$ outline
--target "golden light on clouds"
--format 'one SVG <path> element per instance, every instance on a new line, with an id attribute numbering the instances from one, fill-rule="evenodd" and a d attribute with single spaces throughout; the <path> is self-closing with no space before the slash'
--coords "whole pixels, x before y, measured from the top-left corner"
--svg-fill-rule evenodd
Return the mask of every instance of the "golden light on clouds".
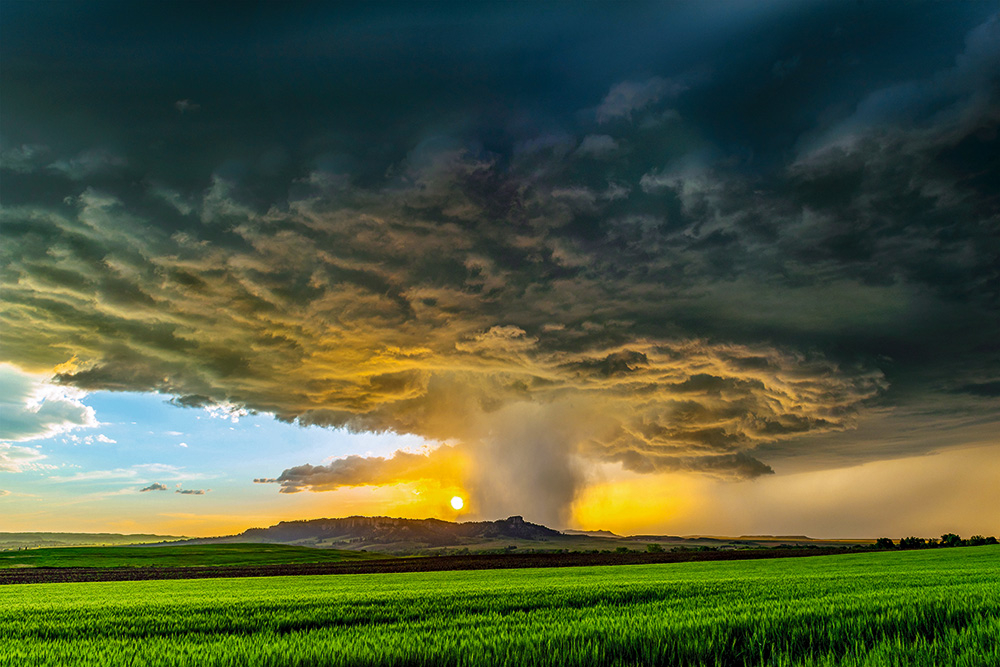
<path id="1" fill-rule="evenodd" d="M 587 529 L 606 529 L 622 534 L 642 533 L 739 535 L 744 534 L 801 534 L 813 537 L 850 538 L 885 536 L 898 538 L 910 535 L 939 535 L 946 532 L 992 534 L 1000 524 L 1000 442 L 972 447 L 954 448 L 933 454 L 878 461 L 838 468 L 771 476 L 752 481 L 728 483 L 703 477 L 669 474 L 641 476 L 617 470 L 601 470 L 604 480 L 587 487 L 573 505 L 574 524 Z"/>
<path id="2" fill-rule="evenodd" d="M 224 490 L 255 497 L 259 516 L 307 517 L 358 514 L 495 518 L 516 515 L 557 527 L 575 523 L 624 531 L 839 531 L 838 509 L 862 532 L 882 526 L 868 514 L 910 517 L 905 501 L 925 507 L 910 478 L 971 502 L 988 499 L 980 473 L 992 463 L 970 459 L 971 491 L 947 465 L 950 449 L 970 444 L 968 423 L 995 429 L 1000 420 L 995 140 L 998 19 L 995 10 L 972 6 L 944 21 L 912 15 L 947 36 L 914 61 L 879 43 L 851 42 L 876 77 L 831 69 L 828 82 L 771 61 L 783 47 L 729 50 L 750 64 L 693 74 L 689 62 L 716 62 L 711 40 L 695 40 L 681 63 L 642 36 L 623 61 L 615 39 L 595 42 L 589 22 L 557 16 L 563 56 L 524 59 L 525 48 L 551 50 L 545 27 L 512 41 L 501 26 L 523 25 L 519 2 L 460 27 L 486 46 L 469 62 L 466 36 L 376 54 L 364 38 L 309 56 L 321 77 L 287 70 L 294 58 L 269 63 L 270 80 L 246 89 L 244 78 L 195 71 L 199 62 L 217 62 L 219 43 L 201 39 L 202 57 L 148 71 L 108 73 L 102 49 L 50 38 L 50 17 L 4 41 L 12 81 L 50 81 L 53 104 L 42 104 L 33 86 L 5 87 L 0 261 L 0 369 L 8 367 L 4 396 L 26 394 L 23 371 L 39 373 L 50 398 L 36 410 L 21 399 L 6 404 L 10 433 L 0 435 L 0 470 L 18 477 L 4 503 L 50 484 L 167 461 L 177 475 L 220 481 L 202 500 L 203 518 L 174 516 L 192 531 L 222 529 L 226 516 L 250 517 Z M 335 433 L 329 445 L 301 448 L 276 435 L 249 457 L 240 441 L 212 451 L 189 436 L 166 445 L 137 411 L 135 429 L 89 460 L 63 436 L 101 423 L 82 398 L 87 392 L 161 397 L 179 408 L 271 417 L 284 426 Z M 420 439 L 420 446 L 334 446 L 342 433 Z M 192 80 L 204 81 L 225 102 L 177 100 Z M 749 16 L 734 43 L 760 45 L 762 23 Z M 844 62 L 843 39 L 815 45 L 824 62 Z M 337 28 L 368 25 L 382 7 L 336 18 Z M 696 12 L 664 22 L 682 32 L 712 21 Z M 863 437 L 855 428 L 894 412 L 900 420 Z M 231 71 L 251 71 L 260 64 L 227 47 Z M 294 25 L 280 37 L 261 31 L 261 48 L 285 49 Z M 402 73 L 409 82 L 391 88 L 401 103 L 386 106 L 384 85 Z M 79 61 L 83 79 L 47 64 Z M 319 12 L 301 25 L 329 26 L 332 14 Z M 731 86 L 728 76 L 746 69 L 747 85 Z M 622 27 L 636 24 L 630 9 L 615 17 Z M 761 96 L 779 87 L 811 93 Z M 777 27 L 793 18 L 767 11 Z M 63 491 L 67 505 L 88 494 Z M 771 118 L 800 119 L 777 129 Z M 943 464 L 937 484 L 929 460 Z M 939 513 L 925 506 L 927 527 Z"/>
<path id="3" fill-rule="evenodd" d="M 689 475 L 673 473 L 663 473 L 644 475 L 622 470 L 614 466 L 605 465 L 599 468 L 598 475 L 604 479 L 585 486 L 572 505 L 572 524 L 584 530 L 610 530 L 618 534 L 625 535 L 648 532 L 649 526 L 674 526 L 684 521 L 693 514 L 698 513 L 697 482 Z"/>

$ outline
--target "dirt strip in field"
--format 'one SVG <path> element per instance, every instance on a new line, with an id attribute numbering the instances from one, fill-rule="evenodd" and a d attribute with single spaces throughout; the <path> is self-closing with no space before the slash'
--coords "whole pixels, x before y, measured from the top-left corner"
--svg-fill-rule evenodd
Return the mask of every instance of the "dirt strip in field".
<path id="1" fill-rule="evenodd" d="M 0 569 L 0 584 L 53 583 L 247 577 L 343 574 L 368 574 L 549 567 L 566 567 L 740 560 L 795 557 L 856 553 L 869 550 L 848 548 L 772 549 L 717 551 L 694 551 L 655 553 L 613 553 L 491 554 L 394 558 L 361 562 L 246 566 L 158 566 L 95 568 L 65 567 Z"/>

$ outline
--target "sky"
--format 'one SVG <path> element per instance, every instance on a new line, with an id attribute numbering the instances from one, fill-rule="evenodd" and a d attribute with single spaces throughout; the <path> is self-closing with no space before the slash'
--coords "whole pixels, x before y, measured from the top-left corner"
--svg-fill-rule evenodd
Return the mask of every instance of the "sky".
<path id="1" fill-rule="evenodd" d="M 516 515 L 557 528 L 604 529 L 630 534 L 804 534 L 823 538 L 1000 533 L 1000 2 L 656 2 L 574 3 L 63 2 L 3 0 L 0 38 L 0 531 L 71 531 L 217 535 L 290 520 L 363 514 L 479 521 Z"/>

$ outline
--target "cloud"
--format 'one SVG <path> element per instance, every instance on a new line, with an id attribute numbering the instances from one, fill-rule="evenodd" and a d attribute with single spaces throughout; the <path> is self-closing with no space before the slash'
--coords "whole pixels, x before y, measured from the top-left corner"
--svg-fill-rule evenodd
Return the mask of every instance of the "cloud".
<path id="1" fill-rule="evenodd" d="M 140 492 L 159 491 L 164 491 L 168 490 L 166 486 L 162 484 L 158 483 L 153 483 L 148 486 L 141 489 L 140 488 Z"/>
<path id="2" fill-rule="evenodd" d="M 49 164 L 47 168 L 52 171 L 60 173 L 73 180 L 80 181 L 92 176 L 123 168 L 128 165 L 126 159 L 122 157 L 104 149 L 94 149 L 82 152 L 70 158 L 61 158 Z"/>
<path id="3" fill-rule="evenodd" d="M 798 221 L 783 228 L 787 252 L 817 268 L 850 269 L 867 283 L 908 284 L 933 292 L 922 300 L 938 299 L 981 309 L 977 317 L 994 318 L 993 298 L 982 287 L 996 279 L 995 213 L 990 202 L 998 182 L 994 155 L 1000 123 L 1000 98 L 992 82 L 1000 75 L 996 45 L 1000 40 L 1000 15 L 995 15 L 967 34 L 965 50 L 955 58 L 955 65 L 924 77 L 894 84 L 869 93 L 847 117 L 802 139 L 798 158 L 788 167 L 789 204 L 801 211 Z"/>
<path id="4" fill-rule="evenodd" d="M 47 376 L 26 373 L 9 364 L 0 364 L 0 410 L 4 414 L 0 424 L 0 440 L 10 442 L 20 442 L 47 438 L 81 428 L 91 428 L 99 426 L 94 410 L 80 401 L 86 394 L 74 388 L 52 384 Z"/>
<path id="5" fill-rule="evenodd" d="M 250 411 L 242 407 L 228 403 L 216 403 L 202 406 L 211 418 L 218 419 L 227 420 L 233 423 L 238 423 L 240 418 L 251 414 Z"/>
<path id="6" fill-rule="evenodd" d="M 615 153 L 619 150 L 620 146 L 618 142 L 611 136 L 602 134 L 598 135 L 591 134 L 584 137 L 579 146 L 575 152 L 576 155 L 585 156 L 591 156 L 597 158 L 606 157 Z"/>
<path id="7" fill-rule="evenodd" d="M 976 396 L 991 397 L 1000 397 L 1000 380 L 994 381 L 980 382 L 964 384 L 954 391 L 971 394 Z"/>
<path id="8" fill-rule="evenodd" d="M 257 478 L 253 483 L 277 483 L 281 485 L 280 493 L 297 493 L 304 490 L 319 491 L 330 491 L 347 486 L 394 484 L 425 479 L 455 479 L 457 475 L 456 460 L 461 455 L 452 447 L 446 445 L 424 454 L 397 451 L 390 457 L 364 457 L 353 455 L 336 460 L 325 466 L 302 465 L 285 470 L 278 478 Z"/>
<path id="9" fill-rule="evenodd" d="M 34 470 L 43 469 L 50 466 L 38 462 L 48 458 L 36 449 L 9 444 L 0 442 L 0 472 L 22 472 L 28 470 Z"/>
<path id="10" fill-rule="evenodd" d="M 445 446 L 426 454 L 397 453 L 391 458 L 351 456 L 321 467 L 308 464 L 286 469 L 279 477 L 255 479 L 257 483 L 281 483 L 282 492 L 325 491 L 361 484 L 392 484 L 431 477 L 461 483 L 473 494 L 475 505 L 498 515 L 528 504 L 538 519 L 559 525 L 582 484 L 581 461 L 609 461 L 638 472 L 695 471 L 725 479 L 753 478 L 773 471 L 749 453 L 762 444 L 851 427 L 863 401 L 874 398 L 885 385 L 880 373 L 845 375 L 823 358 L 799 358 L 774 351 L 729 345 L 719 348 L 700 342 L 617 350 L 603 355 L 572 356 L 540 352 L 538 341 L 516 327 L 495 327 L 456 346 L 458 350 L 501 368 L 500 376 L 433 375 L 423 391 L 396 405 L 349 417 L 326 414 L 314 416 L 321 423 L 341 423 L 361 431 L 388 427 L 432 437 L 461 439 L 463 447 Z"/>
<path id="11" fill-rule="evenodd" d="M 11 495 L 11 492 L 6 490 L 0 489 L 0 497 Z"/>
<path id="12" fill-rule="evenodd" d="M 851 115 L 803 144 L 799 164 L 803 166 L 837 158 L 841 154 L 869 150 L 871 141 L 890 146 L 899 140 L 919 148 L 954 144 L 981 129 L 996 125 L 999 120 L 995 82 L 1000 72 L 1000 18 L 1000 12 L 967 33 L 964 49 L 955 59 L 952 67 L 940 70 L 925 78 L 896 83 L 871 92 L 860 101 Z"/>
<path id="13" fill-rule="evenodd" d="M 676 292 L 686 279 L 711 280 L 721 262 L 694 244 L 701 239 L 667 236 L 654 220 L 634 242 L 618 222 L 609 223 L 607 240 L 590 247 L 556 231 L 579 215 L 595 215 L 629 197 L 523 185 L 491 161 L 450 152 L 414 155 L 401 182 L 377 191 L 357 188 L 332 194 L 310 187 L 290 196 L 287 207 L 256 212 L 227 198 L 243 199 L 236 184 L 207 192 L 201 214 L 210 226 L 176 231 L 159 228 L 108 193 L 86 190 L 70 215 L 27 209 L 5 210 L 13 235 L 23 224 L 56 240 L 57 252 L 22 242 L 22 256 L 12 259 L 6 348 L 22 355 L 42 358 L 62 349 L 79 355 L 78 367 L 60 374 L 59 381 L 88 390 L 154 391 L 173 395 L 178 405 L 207 407 L 213 416 L 233 420 L 256 411 L 304 424 L 411 433 L 436 441 L 460 441 L 470 462 L 462 476 L 486 513 L 512 511 L 527 497 L 553 522 L 564 514 L 581 483 L 581 461 L 615 461 L 634 469 L 685 469 L 733 479 L 767 472 L 749 453 L 762 444 L 847 428 L 886 385 L 880 371 L 764 343 L 744 344 L 700 338 L 668 326 L 691 308 Z M 288 490 L 335 488 L 349 471 L 341 465 L 288 469 L 279 478 Z M 407 465 L 420 470 L 421 459 L 403 456 L 382 461 L 349 460 L 375 480 L 396 479 Z M 105 249 L 99 266 L 83 260 L 93 242 Z M 515 230 L 498 232 L 497 215 Z M 548 478 L 545 492 L 532 488 Z"/>
<path id="14" fill-rule="evenodd" d="M 209 491 L 211 491 L 211 489 L 204 490 L 200 489 L 175 489 L 175 493 L 185 495 L 203 495 Z"/>
<path id="15" fill-rule="evenodd" d="M 771 69 L 772 77 L 779 80 L 784 79 L 793 73 L 801 65 L 801 54 L 796 54 L 786 59 L 775 61 Z"/>
<path id="16" fill-rule="evenodd" d="M 193 112 L 200 110 L 201 106 L 200 104 L 196 103 L 189 99 L 183 99 L 175 102 L 174 106 L 181 114 Z"/>
<path id="17" fill-rule="evenodd" d="M 125 483 L 146 482 L 153 478 L 158 478 L 171 480 L 180 479 L 188 480 L 205 478 L 206 474 L 186 472 L 184 468 L 167 464 L 153 463 L 151 464 L 139 464 L 124 468 L 117 468 L 109 470 L 93 470 L 80 472 L 67 476 L 50 476 L 49 480 L 55 482 L 80 482 L 119 481 Z"/>
<path id="18" fill-rule="evenodd" d="M 485 514 L 517 513 L 526 504 L 556 523 L 587 482 L 586 470 L 606 464 L 649 475 L 681 471 L 726 481 L 769 478 L 781 459 L 812 457 L 815 439 L 852 429 L 874 410 L 961 387 L 988 394 L 996 360 L 995 96 L 991 87 L 992 22 L 971 32 L 964 52 L 946 72 L 864 93 L 856 108 L 823 114 L 802 106 L 786 117 L 821 118 L 788 164 L 785 144 L 757 155 L 741 144 L 767 144 L 766 138 L 732 135 L 761 120 L 761 112 L 727 122 L 761 103 L 737 91 L 693 91 L 681 100 L 692 108 L 668 124 L 645 123 L 685 88 L 678 79 L 655 78 L 593 84 L 599 94 L 546 125 L 512 123 L 508 150 L 476 134 L 477 120 L 426 127 L 412 117 L 388 150 L 330 153 L 328 133 L 308 160 L 277 174 L 252 157 L 139 183 L 89 177 L 52 201 L 3 206 L 4 357 L 44 367 L 78 355 L 78 366 L 59 373 L 58 382 L 84 390 L 151 391 L 171 395 L 173 403 L 231 420 L 256 412 L 299 424 L 415 434 L 446 445 L 434 452 L 343 459 L 322 465 L 292 459 L 257 479 L 288 492 L 407 482 L 432 474 L 462 483 Z M 774 86 L 773 53 L 769 48 L 758 70 Z M 805 80 L 785 64 L 783 87 Z M 843 456 L 866 457 L 867 444 L 854 443 Z"/>
<path id="19" fill-rule="evenodd" d="M 22 145 L 0 150 L 0 169 L 5 169 L 17 173 L 30 173 L 42 167 L 51 151 L 49 147 L 41 144 L 22 144 Z"/>
<path id="20" fill-rule="evenodd" d="M 67 439 L 74 444 L 94 445 L 95 443 L 112 444 L 117 444 L 117 441 L 110 438 L 102 434 L 99 434 L 95 436 L 81 436 L 74 434 L 70 434 Z"/>
<path id="21" fill-rule="evenodd" d="M 599 123 L 604 123 L 621 118 L 629 119 L 634 112 L 643 110 L 664 98 L 676 96 L 688 88 L 687 84 L 677 80 L 666 79 L 661 77 L 653 77 L 643 81 L 623 81 L 613 86 L 596 110 L 596 118 Z"/>

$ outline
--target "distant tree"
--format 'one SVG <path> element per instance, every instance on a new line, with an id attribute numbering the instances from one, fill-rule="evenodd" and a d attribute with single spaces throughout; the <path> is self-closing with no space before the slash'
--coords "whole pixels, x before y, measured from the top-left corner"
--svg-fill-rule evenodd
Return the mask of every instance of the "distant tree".
<path id="1" fill-rule="evenodd" d="M 975 535 L 969 538 L 968 543 L 971 546 L 980 546 L 984 545 L 989 544 L 989 540 L 985 537 L 981 535 Z"/>
<path id="2" fill-rule="evenodd" d="M 615 549 L 615 552 L 620 554 L 629 553 L 630 549 L 629 548 L 624 546 L 620 546 Z"/>
<path id="3" fill-rule="evenodd" d="M 664 551 L 663 547 L 658 544 L 652 543 L 647 545 L 647 553 L 663 553 Z"/>
<path id="4" fill-rule="evenodd" d="M 963 541 L 959 535 L 952 533 L 946 533 L 941 536 L 940 544 L 944 547 L 954 547 L 963 546 Z"/>
<path id="5" fill-rule="evenodd" d="M 997 538 L 993 536 L 989 536 L 988 538 L 987 536 L 987 544 L 992 545 L 996 545 L 999 543 L 998 542 Z"/>
<path id="6" fill-rule="evenodd" d="M 877 549 L 895 549 L 895 544 L 891 538 L 881 537 L 876 540 L 875 547 Z"/>
<path id="7" fill-rule="evenodd" d="M 899 541 L 899 549 L 915 549 L 924 548 L 926 545 L 926 540 L 918 537 L 911 536 L 903 538 Z"/>

